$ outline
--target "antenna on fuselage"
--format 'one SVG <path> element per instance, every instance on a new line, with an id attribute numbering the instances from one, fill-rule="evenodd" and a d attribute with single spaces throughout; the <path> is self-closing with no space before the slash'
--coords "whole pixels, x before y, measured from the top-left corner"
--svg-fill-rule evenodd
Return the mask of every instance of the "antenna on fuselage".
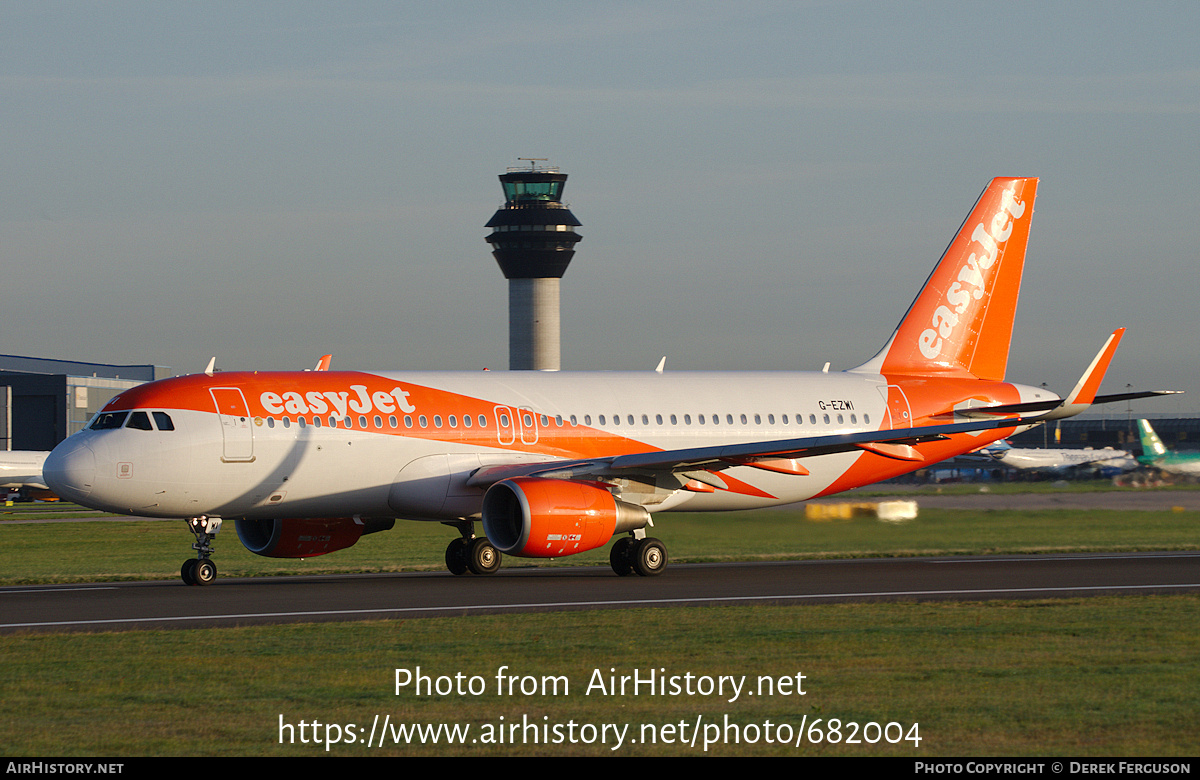
<path id="1" fill-rule="evenodd" d="M 208 363 L 204 371 L 205 374 L 209 376 L 213 376 L 215 368 L 215 361 L 216 359 L 214 355 Z"/>

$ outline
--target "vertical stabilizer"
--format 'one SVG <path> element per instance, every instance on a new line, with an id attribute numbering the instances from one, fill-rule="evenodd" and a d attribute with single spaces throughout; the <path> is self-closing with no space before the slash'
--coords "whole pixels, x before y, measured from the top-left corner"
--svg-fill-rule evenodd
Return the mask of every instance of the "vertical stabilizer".
<path id="1" fill-rule="evenodd" d="M 1034 178 L 997 178 L 985 189 L 884 349 L 856 371 L 886 374 L 961 376 L 997 381 L 1004 378 L 1038 180 Z"/>
<path id="2" fill-rule="evenodd" d="M 1138 419 L 1138 426 L 1143 453 L 1143 457 L 1149 457 L 1158 458 L 1163 456 L 1167 453 L 1167 449 L 1154 429 L 1146 419 Z"/>

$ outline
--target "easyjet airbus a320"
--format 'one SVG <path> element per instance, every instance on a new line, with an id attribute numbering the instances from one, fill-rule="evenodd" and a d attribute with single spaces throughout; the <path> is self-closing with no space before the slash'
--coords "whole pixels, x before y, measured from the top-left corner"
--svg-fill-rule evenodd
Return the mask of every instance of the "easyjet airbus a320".
<path id="1" fill-rule="evenodd" d="M 184 581 L 204 585 L 216 577 L 211 544 L 223 520 L 234 520 L 240 540 L 251 552 L 272 557 L 310 557 L 350 547 L 364 534 L 390 529 L 397 518 L 441 522 L 459 531 L 446 550 L 446 564 L 454 574 L 495 572 L 503 555 L 561 558 L 613 542 L 609 559 L 616 574 L 659 575 L 667 564 L 666 548 L 645 532 L 658 512 L 750 509 L 828 495 L 902 474 L 1009 436 L 1023 426 L 1077 414 L 1092 403 L 1131 397 L 1095 395 L 1123 331 L 1114 332 L 1066 400 L 1040 388 L 1009 383 L 1004 378 L 1037 184 L 1034 178 L 997 178 L 987 187 L 894 333 L 876 357 L 845 372 L 674 373 L 466 372 L 209 372 L 143 384 L 116 396 L 86 429 L 61 442 L 44 464 L 45 480 L 59 496 L 93 508 L 126 514 L 187 519 L 197 555 L 182 566 Z M 486 537 L 474 534 L 479 519 Z"/>

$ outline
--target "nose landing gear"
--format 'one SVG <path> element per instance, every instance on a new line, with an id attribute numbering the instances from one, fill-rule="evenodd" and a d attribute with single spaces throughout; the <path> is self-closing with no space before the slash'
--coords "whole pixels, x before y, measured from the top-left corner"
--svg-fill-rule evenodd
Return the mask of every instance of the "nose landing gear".
<path id="1" fill-rule="evenodd" d="M 211 558 L 213 551 L 212 541 L 220 530 L 222 522 L 221 518 L 200 516 L 187 519 L 188 528 L 197 540 L 191 547 L 197 551 L 197 558 L 189 559 L 183 563 L 180 571 L 182 580 L 189 585 L 206 585 L 216 580 L 217 568 Z"/>

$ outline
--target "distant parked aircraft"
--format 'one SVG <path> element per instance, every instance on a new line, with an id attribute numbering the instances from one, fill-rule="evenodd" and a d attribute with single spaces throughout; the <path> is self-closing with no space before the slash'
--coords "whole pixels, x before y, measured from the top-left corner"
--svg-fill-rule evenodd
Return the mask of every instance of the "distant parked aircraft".
<path id="1" fill-rule="evenodd" d="M 1138 462 L 1130 452 L 1107 447 L 1100 449 L 1086 448 L 1082 449 L 1044 448 L 1014 448 L 1006 441 L 1000 441 L 981 449 L 977 453 L 1007 466 L 1018 469 L 1059 474 L 1085 471 L 1097 471 L 1106 476 L 1114 476 L 1119 473 L 1137 468 Z"/>
<path id="2" fill-rule="evenodd" d="M 1143 455 L 1137 459 L 1142 465 L 1149 466 L 1171 474 L 1192 475 L 1200 475 L 1200 453 L 1169 452 L 1147 419 L 1138 419 L 1138 425 L 1143 451 Z"/>

